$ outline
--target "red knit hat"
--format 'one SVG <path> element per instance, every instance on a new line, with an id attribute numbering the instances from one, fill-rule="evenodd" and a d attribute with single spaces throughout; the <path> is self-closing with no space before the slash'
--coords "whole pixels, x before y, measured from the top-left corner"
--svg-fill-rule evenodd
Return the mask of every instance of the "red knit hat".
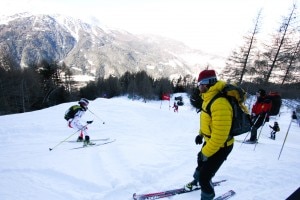
<path id="1" fill-rule="evenodd" d="M 203 70 L 203 71 L 199 73 L 198 81 L 198 85 L 204 85 L 213 84 L 217 82 L 217 79 L 216 74 L 214 70 Z"/>

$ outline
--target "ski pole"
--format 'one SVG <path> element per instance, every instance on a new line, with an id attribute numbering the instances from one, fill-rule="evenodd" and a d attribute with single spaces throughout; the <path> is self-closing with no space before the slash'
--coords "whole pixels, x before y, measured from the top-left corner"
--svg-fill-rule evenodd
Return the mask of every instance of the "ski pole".
<path id="1" fill-rule="evenodd" d="M 256 147 L 260 136 L 265 123 L 265 121 L 267 117 L 267 113 L 266 113 L 264 118 L 263 123 L 258 136 L 257 139 L 257 143 L 256 141 L 253 151 L 254 149 L 254 152 Z"/>
<path id="2" fill-rule="evenodd" d="M 287 132 L 283 143 L 279 154 L 278 159 L 278 161 L 280 157 L 284 146 L 289 132 L 293 119 L 291 119 L 290 124 L 289 124 Z"/>
<path id="3" fill-rule="evenodd" d="M 297 119 L 297 117 L 295 112 L 294 110 L 292 117 L 292 118 L 288 127 L 288 128 L 284 141 L 279 154 L 278 159 L 278 161 L 280 157 L 285 143 L 290 129 L 293 119 Z"/>
<path id="4" fill-rule="evenodd" d="M 103 124 L 105 124 L 105 121 L 104 121 L 98 116 L 89 109 L 87 110 L 91 113 L 101 121 L 102 121 Z"/>
<path id="5" fill-rule="evenodd" d="M 80 129 L 73 133 L 69 136 L 63 140 L 53 147 L 48 149 L 50 150 L 48 151 L 51 151 L 58 146 L 67 140 L 75 134 L 82 130 L 86 127 L 87 127 L 88 124 L 87 124 Z"/>

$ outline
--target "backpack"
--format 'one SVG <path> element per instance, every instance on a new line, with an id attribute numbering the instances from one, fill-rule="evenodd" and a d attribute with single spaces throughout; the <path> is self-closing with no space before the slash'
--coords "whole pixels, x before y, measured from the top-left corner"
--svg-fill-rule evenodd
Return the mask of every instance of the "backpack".
<path id="1" fill-rule="evenodd" d="M 202 109 L 202 105 L 203 101 L 201 97 L 200 96 L 200 92 L 198 88 L 194 88 L 190 97 L 190 102 L 193 107 L 196 108 L 196 112 L 199 113 Z"/>
<path id="2" fill-rule="evenodd" d="M 66 110 L 64 117 L 64 119 L 68 121 L 69 119 L 74 118 L 74 117 L 77 112 L 77 111 L 82 109 L 81 106 L 77 105 L 75 105 L 71 106 L 68 110 Z"/>
<path id="3" fill-rule="evenodd" d="M 246 99 L 246 92 L 241 88 L 237 86 L 230 84 L 226 84 L 226 85 L 222 91 L 213 97 L 211 101 L 207 104 L 206 110 L 206 114 L 207 112 L 211 117 L 211 106 L 214 101 L 218 98 L 221 97 L 225 97 L 228 101 L 232 107 L 233 111 L 233 116 L 232 123 L 229 135 L 231 136 L 231 137 L 240 135 L 244 133 L 246 133 L 251 130 L 252 123 L 249 115 L 248 110 L 244 103 Z"/>
<path id="4" fill-rule="evenodd" d="M 282 102 L 281 95 L 277 92 L 270 92 L 267 96 L 268 100 L 269 98 L 272 104 L 271 108 L 268 114 L 270 115 L 268 116 L 275 116 L 279 114 L 280 109 Z"/>

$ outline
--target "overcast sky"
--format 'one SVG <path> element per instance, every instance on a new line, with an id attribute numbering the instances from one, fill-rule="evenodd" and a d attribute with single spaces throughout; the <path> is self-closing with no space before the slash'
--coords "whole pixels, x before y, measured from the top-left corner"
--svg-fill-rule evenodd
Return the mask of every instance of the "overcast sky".
<path id="1" fill-rule="evenodd" d="M 151 33 L 169 37 L 182 41 L 191 47 L 200 49 L 207 52 L 226 55 L 234 49 L 240 43 L 242 36 L 254 27 L 254 21 L 260 9 L 264 9 L 262 13 L 263 19 L 261 27 L 261 31 L 267 33 L 278 29 L 282 16 L 287 16 L 294 2 L 299 5 L 300 0 L 0 0 L 1 14 L 13 14 L 17 12 L 31 11 L 37 13 L 59 13 L 74 16 L 80 18 L 94 16 L 107 26 L 126 30 L 133 33 Z"/>

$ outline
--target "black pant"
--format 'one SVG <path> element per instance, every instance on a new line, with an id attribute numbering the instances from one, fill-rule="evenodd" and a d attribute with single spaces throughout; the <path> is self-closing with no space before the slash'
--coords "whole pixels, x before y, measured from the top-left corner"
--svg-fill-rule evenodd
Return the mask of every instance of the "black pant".
<path id="1" fill-rule="evenodd" d="M 257 139 L 257 131 L 259 127 L 254 126 L 251 128 L 251 132 L 250 141 L 256 141 Z"/>
<path id="2" fill-rule="evenodd" d="M 265 122 L 269 121 L 269 118 L 264 115 L 259 115 L 255 117 L 252 120 L 253 124 L 254 123 L 251 129 L 251 132 L 250 141 L 256 141 L 257 139 L 257 131 L 264 123 Z"/>
<path id="3" fill-rule="evenodd" d="M 275 140 L 276 135 L 276 131 L 272 131 L 271 134 L 271 139 L 274 139 Z"/>
<path id="4" fill-rule="evenodd" d="M 228 154 L 229 155 L 233 148 L 233 143 L 232 145 L 221 148 L 215 154 L 208 158 L 208 160 L 204 162 L 198 164 L 198 169 L 200 173 L 199 172 L 200 175 L 199 180 L 202 192 L 209 194 L 214 194 L 214 189 L 211 183 L 211 181 L 213 177 L 226 159 L 227 159 Z M 202 145 L 205 146 L 205 145 L 206 144 Z"/>

